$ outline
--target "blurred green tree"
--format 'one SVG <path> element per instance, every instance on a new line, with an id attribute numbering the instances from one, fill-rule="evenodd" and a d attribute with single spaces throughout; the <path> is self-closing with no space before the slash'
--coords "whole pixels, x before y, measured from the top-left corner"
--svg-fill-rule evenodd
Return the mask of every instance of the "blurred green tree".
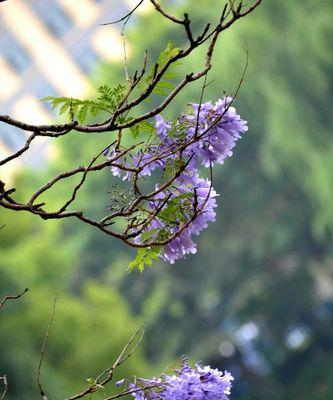
<path id="1" fill-rule="evenodd" d="M 1 252 L 0 263 L 0 293 L 16 292 L 25 284 L 31 291 L 19 300 L 6 303 L 1 311 L 0 320 L 0 369 L 8 374 L 11 399 L 21 399 L 23 392 L 26 399 L 36 398 L 38 394 L 36 379 L 37 367 L 44 335 L 50 316 L 53 299 L 58 292 L 58 304 L 41 373 L 42 385 L 49 395 L 58 398 L 64 398 L 81 390 L 87 386 L 86 378 L 92 378 L 113 364 L 131 334 L 135 332 L 143 319 L 134 317 L 125 301 L 117 289 L 90 279 L 75 290 L 76 282 L 84 238 L 77 229 L 76 235 L 66 233 L 66 228 L 57 223 L 44 223 L 26 214 L 1 213 L 1 218 L 6 227 L 0 231 Z M 144 373 L 150 370 L 142 355 L 142 351 L 138 350 L 137 354 L 117 370 L 117 376 L 130 377 L 134 374 Z M 112 383 L 105 393 L 112 393 L 115 388 Z"/>

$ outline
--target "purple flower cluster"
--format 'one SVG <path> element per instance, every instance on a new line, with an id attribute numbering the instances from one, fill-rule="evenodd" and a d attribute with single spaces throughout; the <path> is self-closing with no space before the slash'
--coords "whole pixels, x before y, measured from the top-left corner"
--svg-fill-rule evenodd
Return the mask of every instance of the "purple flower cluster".
<path id="1" fill-rule="evenodd" d="M 232 97 L 226 97 L 217 101 L 214 106 L 210 101 L 200 105 L 196 104 L 192 104 L 194 113 L 185 117 L 190 123 L 190 133 L 192 137 L 196 137 L 199 139 L 194 144 L 187 149 L 188 152 L 194 154 L 196 160 L 202 158 L 202 163 L 205 167 L 209 167 L 215 163 L 222 164 L 226 158 L 232 156 L 232 150 L 235 146 L 237 140 L 241 138 L 241 134 L 248 131 L 247 122 L 241 119 L 237 113 L 235 108 L 231 106 L 232 102 Z"/>
<path id="2" fill-rule="evenodd" d="M 137 400 L 225 400 L 229 400 L 230 390 L 234 379 L 230 373 L 226 372 L 223 373 L 217 369 L 213 369 L 208 366 L 203 367 L 197 363 L 193 369 L 185 360 L 180 370 L 175 370 L 172 376 L 164 374 L 160 379 L 154 378 L 150 380 L 146 379 L 141 379 L 137 380 L 136 384 L 130 384 L 130 388 L 132 392 L 132 396 Z"/>
<path id="3" fill-rule="evenodd" d="M 214 222 L 216 217 L 215 209 L 217 206 L 215 198 L 217 194 L 211 185 L 211 183 L 208 179 L 204 179 L 195 174 L 182 173 L 175 181 L 175 185 L 165 193 L 160 193 L 150 204 L 151 208 L 155 209 L 168 198 L 168 203 L 177 198 L 178 201 L 176 211 L 180 210 L 181 217 L 177 224 L 177 219 L 179 215 L 175 214 L 175 220 L 169 221 L 163 219 L 163 213 L 162 217 L 154 219 L 149 225 L 148 230 L 153 230 L 158 233 L 167 226 L 169 235 L 175 235 L 175 237 L 171 242 L 164 246 L 161 257 L 172 264 L 178 259 L 182 258 L 187 254 L 195 254 L 197 250 L 194 242 L 192 236 L 197 235 L 208 226 L 208 222 Z M 169 208 L 167 203 L 165 209 Z M 140 241 L 140 235 L 137 240 Z"/>
<path id="4" fill-rule="evenodd" d="M 163 247 L 159 257 L 172 263 L 190 253 L 196 253 L 196 245 L 193 241 L 193 235 L 198 235 L 202 229 L 206 228 L 208 223 L 215 221 L 216 193 L 209 180 L 200 177 L 200 165 L 211 168 L 216 164 L 223 164 L 224 160 L 232 155 L 232 150 L 243 133 L 247 131 L 247 122 L 241 119 L 232 105 L 233 98 L 227 96 L 213 104 L 209 102 L 198 104 L 192 104 L 193 113 L 180 115 L 175 124 L 164 120 L 161 115 L 157 115 L 155 126 L 159 144 L 154 143 L 130 157 L 130 161 L 122 160 L 124 166 L 132 170 L 125 173 L 118 167 L 112 167 L 113 174 L 124 179 L 131 179 L 133 175 L 133 168 L 139 169 L 138 176 L 150 176 L 154 170 L 164 171 L 182 161 L 186 167 L 178 177 L 172 181 L 171 185 L 163 191 L 156 193 L 155 197 L 150 199 L 149 205 L 151 212 L 158 210 L 162 211 L 144 228 L 144 232 L 152 232 L 151 239 L 158 239 L 157 231 L 167 231 L 169 236 L 175 238 Z M 174 211 L 176 219 L 172 220 L 165 215 L 165 210 Z M 178 208 L 172 209 L 170 204 L 174 205 L 175 201 L 179 201 Z M 136 239 L 139 243 L 146 235 L 138 235 Z"/>
<path id="5" fill-rule="evenodd" d="M 241 134 L 248 131 L 247 122 L 238 115 L 235 108 L 231 106 L 233 99 L 230 97 L 226 97 L 217 101 L 214 105 L 210 102 L 200 104 L 192 104 L 193 113 L 179 116 L 176 126 L 176 131 L 172 137 L 168 136 L 173 127 L 171 123 L 165 121 L 161 115 L 156 117 L 156 129 L 159 137 L 166 147 L 173 148 L 181 135 L 185 127 L 186 132 L 184 156 L 192 157 L 193 161 L 191 164 L 192 169 L 198 170 L 199 161 L 201 158 L 203 166 L 208 167 L 215 165 L 213 163 L 223 164 L 225 158 L 232 156 L 232 149 L 235 147 L 237 140 L 241 138 Z"/>

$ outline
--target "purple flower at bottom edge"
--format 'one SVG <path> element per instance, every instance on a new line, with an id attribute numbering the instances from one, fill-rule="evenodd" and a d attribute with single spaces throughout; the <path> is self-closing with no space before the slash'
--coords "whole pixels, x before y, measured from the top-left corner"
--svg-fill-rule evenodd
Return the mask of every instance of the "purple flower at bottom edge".
<path id="1" fill-rule="evenodd" d="M 137 400 L 224 400 L 229 400 L 232 383 L 234 379 L 230 373 L 226 371 L 223 373 L 217 369 L 210 368 L 209 366 L 202 366 L 198 363 L 192 369 L 187 362 L 183 361 L 182 369 L 178 370 L 174 370 L 174 375 L 163 374 L 162 380 L 156 380 L 155 378 L 151 380 L 137 380 L 140 384 L 138 388 L 146 387 L 150 385 L 156 385 L 156 382 L 159 382 L 157 387 L 145 391 L 141 390 L 131 394 Z M 135 388 L 136 385 L 131 386 Z"/>

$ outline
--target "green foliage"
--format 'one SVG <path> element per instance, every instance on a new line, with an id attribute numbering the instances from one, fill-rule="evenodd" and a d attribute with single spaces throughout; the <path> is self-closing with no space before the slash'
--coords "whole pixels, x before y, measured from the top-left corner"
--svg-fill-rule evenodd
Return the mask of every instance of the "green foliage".
<path id="1" fill-rule="evenodd" d="M 67 114 L 68 118 L 72 121 L 76 120 L 80 123 L 84 123 L 89 117 L 97 117 L 101 112 L 110 114 L 110 113 L 114 112 L 118 104 L 122 99 L 126 90 L 126 86 L 120 84 L 113 88 L 107 85 L 100 86 L 98 89 L 99 97 L 95 100 L 85 100 L 69 97 L 57 97 L 51 96 L 43 98 L 42 100 L 50 102 L 52 109 L 59 108 L 59 115 Z"/>
<path id="2" fill-rule="evenodd" d="M 163 171 L 163 176 L 166 180 L 170 179 L 174 176 L 176 172 L 181 170 L 184 166 L 185 165 L 184 160 L 180 158 L 174 159 L 171 158 L 167 160 L 164 172 Z"/>
<path id="3" fill-rule="evenodd" d="M 180 120 L 176 121 L 177 120 L 173 121 L 171 125 L 171 129 L 169 130 L 168 135 L 171 137 L 176 137 L 180 140 L 186 138 L 186 137 L 190 124 L 188 121 L 184 120 L 182 121 Z"/>
<path id="4" fill-rule="evenodd" d="M 114 184 L 109 192 L 110 196 L 108 208 L 110 210 L 116 211 L 126 207 L 134 198 L 134 196 L 132 192 L 127 186 L 123 185 L 124 186 L 119 186 L 118 184 Z"/>
<path id="5" fill-rule="evenodd" d="M 176 56 L 179 52 L 179 48 L 174 47 L 173 42 L 169 41 L 166 46 L 165 48 L 160 54 L 159 58 L 157 59 L 157 63 L 159 66 L 159 70 L 160 70 L 168 63 L 170 59 Z M 177 73 L 171 69 L 167 71 L 167 75 L 166 78 L 170 79 L 179 77 Z"/>
<path id="6" fill-rule="evenodd" d="M 153 79 L 155 74 L 159 72 L 169 61 L 169 60 L 175 56 L 179 53 L 179 49 L 173 46 L 172 42 L 168 42 L 166 47 L 160 54 L 157 60 L 157 71 L 155 65 L 151 67 L 151 69 L 148 75 L 144 77 L 143 82 L 138 86 L 142 89 L 146 89 L 149 85 Z M 179 77 L 178 68 L 181 64 L 180 60 L 172 63 L 168 69 L 164 74 L 162 79 L 157 83 L 152 92 L 153 94 L 158 95 L 165 96 L 175 87 L 174 80 Z"/>
<path id="7" fill-rule="evenodd" d="M 159 214 L 159 218 L 163 219 L 166 222 L 171 224 L 188 221 L 189 216 L 193 215 L 195 211 L 193 201 L 194 193 L 183 193 L 171 199 L 169 199 L 166 205 Z"/>
<path id="8" fill-rule="evenodd" d="M 142 121 L 130 127 L 130 130 L 134 140 L 138 138 L 140 134 L 144 135 L 146 139 L 151 137 L 152 136 L 156 136 L 156 130 L 154 125 L 148 121 Z"/>
<path id="9" fill-rule="evenodd" d="M 129 270 L 130 271 L 136 268 L 141 272 L 143 272 L 146 266 L 151 267 L 156 260 L 158 260 L 158 256 L 160 252 L 161 248 L 158 246 L 153 246 L 155 247 L 147 248 L 139 248 L 137 254 L 136 258 L 130 263 L 128 268 Z"/>
<path id="10" fill-rule="evenodd" d="M 91 388 L 93 388 L 97 391 L 105 391 L 105 387 L 103 385 L 99 384 L 97 380 L 93 378 L 87 378 L 86 380 Z"/>
<path id="11" fill-rule="evenodd" d="M 84 273 L 80 269 L 83 253 L 87 236 L 70 223 L 64 225 L 57 222 L 46 224 L 25 214 L 2 211 L 1 216 L 1 223 L 6 225 L 0 232 L 0 300 L 5 293 L 17 294 L 25 285 L 31 290 L 20 299 L 7 303 L 0 313 L 0 372 L 9 374 L 11 399 L 21 399 L 24 391 L 24 398 L 28 400 L 38 398 L 38 393 L 35 382 L 35 374 L 44 333 L 49 319 L 54 295 L 58 294 L 57 307 L 42 368 L 42 376 L 43 384 L 51 398 L 61 399 L 78 392 L 87 386 L 86 377 L 95 377 L 103 370 L 111 366 L 125 344 L 141 323 L 140 317 L 133 316 L 125 300 L 116 287 L 99 283 L 94 279 L 80 281 Z M 128 377 L 149 370 L 142 355 L 142 349 L 138 349 L 136 355 L 120 368 L 115 377 Z M 104 395 L 96 393 L 93 398 L 102 399 L 114 393 L 115 389 L 113 383 L 104 389 L 99 387 L 98 392 L 106 391 Z M 27 190 L 32 179 L 26 177 Z"/>

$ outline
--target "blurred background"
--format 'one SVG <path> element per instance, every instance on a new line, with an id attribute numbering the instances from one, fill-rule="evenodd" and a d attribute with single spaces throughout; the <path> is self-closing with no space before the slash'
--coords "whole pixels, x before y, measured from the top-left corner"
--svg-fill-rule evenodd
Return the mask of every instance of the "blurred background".
<path id="1" fill-rule="evenodd" d="M 27 286 L 31 291 L 17 302 L 7 303 L 0 315 L 0 374 L 8 373 L 10 388 L 9 399 L 35 399 L 38 395 L 35 378 L 40 349 L 55 294 L 58 293 L 58 306 L 42 372 L 43 384 L 50 398 L 64 398 L 82 389 L 86 381 L 108 367 L 131 335 L 144 320 L 150 321 L 141 350 L 119 370 L 119 376 L 153 376 L 175 364 L 181 355 L 230 371 L 236 378 L 231 399 L 237 400 L 325 400 L 333 398 L 333 177 L 332 94 L 333 2 L 306 0 L 283 1 L 265 0 L 256 12 L 241 20 L 223 34 L 216 50 L 204 101 L 216 100 L 236 87 L 245 65 L 245 47 L 249 53 L 249 67 L 236 102 L 237 111 L 248 121 L 249 131 L 236 147 L 234 156 L 215 172 L 214 187 L 220 194 L 217 221 L 198 237 L 198 254 L 172 265 L 160 262 L 142 273 L 125 271 L 136 252 L 117 241 L 75 221 L 41 221 L 34 216 L 0 210 L 0 248 L 0 294 L 15 293 Z M 125 80 L 120 25 L 99 25 L 124 16 L 137 2 L 121 0 L 9 0 L 0 4 L 0 93 L 1 113 L 37 123 L 57 120 L 57 116 L 41 98 L 49 95 L 81 97 L 95 96 L 94 88 L 100 84 L 114 85 Z M 94 154 L 97 139 L 73 135 L 51 143 L 40 140 L 20 162 L 0 170 L 0 179 L 8 180 L 19 189 L 17 195 L 26 199 L 47 176 L 82 163 Z M 184 33 L 152 11 L 145 1 L 125 30 L 129 68 L 133 72 L 141 64 L 144 50 L 148 48 L 149 62 L 153 62 L 169 41 L 180 46 L 185 43 Z M 217 23 L 223 3 L 216 0 L 163 1 L 168 10 L 180 16 L 187 10 L 198 33 L 208 22 Z M 79 200 L 88 214 L 105 210 L 114 178 L 108 170 L 89 181 Z M 0 123 L 0 157 L 12 152 L 24 142 L 25 134 Z M 186 109 L 187 103 L 199 101 L 200 85 L 195 84 L 180 94 L 164 115 L 171 117 Z M 180 66 L 180 72 L 200 70 L 203 60 L 204 48 Z M 54 201 L 67 195 L 73 185 L 71 181 L 58 189 Z"/>

